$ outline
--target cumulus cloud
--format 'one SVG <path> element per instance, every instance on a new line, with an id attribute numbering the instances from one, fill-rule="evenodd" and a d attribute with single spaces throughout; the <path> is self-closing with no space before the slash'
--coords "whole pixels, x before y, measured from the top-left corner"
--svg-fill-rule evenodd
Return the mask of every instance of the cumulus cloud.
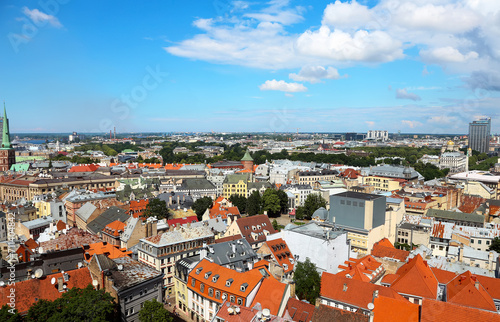
<path id="1" fill-rule="evenodd" d="M 476 51 L 471 51 L 464 55 L 457 49 L 450 46 L 436 48 L 429 50 L 422 50 L 420 54 L 426 60 L 430 62 L 438 63 L 445 62 L 461 63 L 473 59 L 477 59 L 479 55 Z"/>
<path id="2" fill-rule="evenodd" d="M 419 95 L 412 93 L 408 92 L 405 88 L 401 89 L 396 89 L 396 98 L 399 99 L 407 99 L 415 101 L 417 101 L 421 100 L 421 97 Z"/>
<path id="3" fill-rule="evenodd" d="M 457 118 L 453 116 L 441 115 L 437 115 L 429 118 L 428 122 L 440 124 L 449 124 L 453 123 L 457 121 Z"/>
<path id="4" fill-rule="evenodd" d="M 373 19 L 370 10 L 365 6 L 359 4 L 354 0 L 350 3 L 346 2 L 343 3 L 337 0 L 335 3 L 328 4 L 324 12 L 322 24 L 325 25 L 336 28 L 340 28 L 357 29 L 365 27 Z"/>
<path id="5" fill-rule="evenodd" d="M 347 75 L 341 76 L 336 68 L 330 67 L 326 68 L 321 66 L 306 66 L 301 69 L 298 74 L 292 73 L 289 74 L 289 78 L 296 81 L 315 83 L 321 82 L 322 79 L 339 79 Z"/>
<path id="6" fill-rule="evenodd" d="M 331 30 L 326 26 L 322 26 L 318 31 L 307 31 L 300 36 L 296 42 L 297 51 L 303 55 L 327 58 L 336 61 L 352 61 L 383 62 L 392 61 L 404 57 L 401 47 L 401 42 L 392 38 L 386 33 L 382 31 L 377 31 L 369 32 L 365 30 L 356 31 L 353 35 L 339 30 Z"/>
<path id="7" fill-rule="evenodd" d="M 282 80 L 278 81 L 274 79 L 272 80 L 268 80 L 263 84 L 259 86 L 260 90 L 270 90 L 288 92 L 288 93 L 295 92 L 303 92 L 307 91 L 307 89 L 303 84 L 295 83 L 288 83 Z"/>
<path id="8" fill-rule="evenodd" d="M 22 12 L 34 22 L 34 23 L 38 25 L 48 23 L 54 27 L 59 28 L 63 27 L 62 26 L 62 25 L 56 17 L 52 15 L 49 15 L 36 9 L 31 10 L 27 7 L 23 7 Z"/>
<path id="9" fill-rule="evenodd" d="M 406 126 L 410 128 L 414 128 L 422 125 L 422 123 L 418 121 L 402 120 L 401 122 L 403 126 Z"/>

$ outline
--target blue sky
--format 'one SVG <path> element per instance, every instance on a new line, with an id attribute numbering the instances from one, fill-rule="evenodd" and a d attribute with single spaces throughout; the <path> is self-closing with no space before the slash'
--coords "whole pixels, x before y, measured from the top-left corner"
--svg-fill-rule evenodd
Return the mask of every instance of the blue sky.
<path id="1" fill-rule="evenodd" d="M 452 0 L 313 1 L 149 1 L 140 3 L 129 1 L 86 1 L 53 0 L 49 1 L 3 1 L 0 5 L 0 29 L 3 33 L 0 42 L 0 98 L 6 102 L 12 132 L 107 132 L 115 126 L 118 132 L 169 131 L 274 131 L 335 132 L 379 130 L 408 133 L 467 133 L 469 122 L 482 116 L 492 116 L 492 132 L 499 132 L 500 48 L 500 2 L 492 0 Z"/>

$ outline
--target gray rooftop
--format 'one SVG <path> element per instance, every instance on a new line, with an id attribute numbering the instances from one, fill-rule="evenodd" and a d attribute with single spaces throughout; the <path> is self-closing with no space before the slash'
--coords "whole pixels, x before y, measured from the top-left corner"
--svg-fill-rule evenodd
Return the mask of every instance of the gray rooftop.
<path id="1" fill-rule="evenodd" d="M 121 291 L 142 283 L 152 279 L 156 277 L 162 276 L 163 274 L 150 266 L 146 264 L 141 263 L 138 261 L 134 260 L 126 256 L 118 258 L 112 260 L 117 264 L 116 270 L 113 268 L 111 278 L 113 279 L 113 283 L 117 290 Z M 118 265 L 122 265 L 122 270 L 118 270 Z"/>
<path id="2" fill-rule="evenodd" d="M 35 219 L 35 220 L 25 222 L 21 223 L 30 230 L 33 229 L 41 227 L 50 225 L 50 224 L 53 220 L 54 219 L 50 216 L 47 216 L 49 217 Z"/>
<path id="3" fill-rule="evenodd" d="M 140 240 L 156 247 L 161 247 L 174 244 L 181 243 L 185 241 L 213 237 L 214 235 L 210 228 L 205 226 L 199 227 L 184 227 L 176 228 L 172 231 L 165 232 L 157 235 L 146 238 Z"/>
<path id="4" fill-rule="evenodd" d="M 191 191 L 196 190 L 214 190 L 216 189 L 215 185 L 206 179 L 202 178 L 198 178 L 200 179 L 184 179 L 179 189 L 183 191 L 187 190 Z"/>
<path id="5" fill-rule="evenodd" d="M 243 238 L 238 240 L 219 243 L 209 245 L 205 248 L 206 252 L 202 250 L 200 254 L 206 253 L 206 258 L 210 260 L 219 265 L 225 266 L 226 265 L 233 265 L 237 268 L 244 270 L 248 270 L 246 263 L 251 262 L 258 257 L 248 242 L 245 238 Z"/>
<path id="6" fill-rule="evenodd" d="M 429 209 L 426 214 L 427 217 L 431 217 L 440 218 L 459 221 L 464 221 L 478 223 L 484 223 L 485 219 L 483 215 L 471 214 L 444 210 L 434 209 Z"/>
<path id="7" fill-rule="evenodd" d="M 97 208 L 96 206 L 89 202 L 86 202 L 83 206 L 76 211 L 76 215 L 80 218 L 85 222 L 87 222 L 87 221 L 92 214 Z"/>
<path id="8" fill-rule="evenodd" d="M 97 234 L 101 232 L 105 227 L 107 225 L 117 220 L 124 222 L 130 217 L 126 212 L 126 211 L 116 206 L 112 206 L 99 216 L 97 217 L 87 225 L 87 229 L 92 233 Z"/>

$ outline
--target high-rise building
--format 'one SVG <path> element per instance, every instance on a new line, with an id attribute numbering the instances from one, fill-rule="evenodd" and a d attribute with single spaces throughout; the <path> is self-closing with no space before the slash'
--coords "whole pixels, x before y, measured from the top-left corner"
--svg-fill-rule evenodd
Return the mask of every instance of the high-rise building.
<path id="1" fill-rule="evenodd" d="M 0 149 L 0 171 L 8 171 L 13 164 L 15 164 L 15 150 L 12 148 L 10 140 L 9 124 L 8 119 L 6 113 L 5 102 L 4 105 L 4 114 L 3 118 L 2 137 L 2 141 Z"/>
<path id="2" fill-rule="evenodd" d="M 468 144 L 470 149 L 478 151 L 482 153 L 489 153 L 489 142 L 491 134 L 491 118 L 482 118 L 484 119 L 476 120 L 469 124 L 469 133 Z"/>

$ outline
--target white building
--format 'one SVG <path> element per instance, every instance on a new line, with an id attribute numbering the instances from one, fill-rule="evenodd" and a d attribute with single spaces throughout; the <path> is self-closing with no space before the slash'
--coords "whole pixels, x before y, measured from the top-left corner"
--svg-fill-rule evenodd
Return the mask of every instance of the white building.
<path id="1" fill-rule="evenodd" d="M 439 159 L 439 169 L 443 169 L 447 168 L 450 169 L 450 173 L 457 173 L 462 172 L 467 170 L 467 156 L 462 153 L 458 152 L 446 152 L 442 153 Z"/>
<path id="2" fill-rule="evenodd" d="M 378 140 L 387 141 L 388 139 L 388 131 L 376 130 L 369 130 L 367 133 L 367 139 Z"/>

